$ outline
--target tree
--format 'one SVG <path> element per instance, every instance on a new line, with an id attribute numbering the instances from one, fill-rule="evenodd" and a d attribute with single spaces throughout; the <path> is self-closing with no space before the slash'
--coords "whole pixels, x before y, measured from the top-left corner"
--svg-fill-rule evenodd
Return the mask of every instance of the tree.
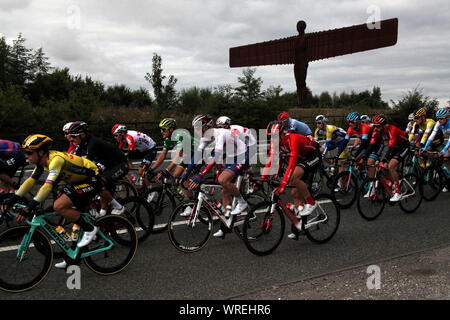
<path id="1" fill-rule="evenodd" d="M 254 76 L 257 69 L 247 68 L 243 70 L 243 77 L 238 77 L 238 82 L 242 85 L 235 88 L 236 94 L 237 96 L 247 103 L 251 102 L 255 102 L 262 97 L 261 88 L 263 82 L 260 77 L 256 78 Z"/>
<path id="2" fill-rule="evenodd" d="M 152 73 L 147 73 L 144 78 L 150 83 L 153 88 L 154 93 L 157 105 L 157 115 L 160 116 L 164 110 L 169 109 L 176 106 L 177 100 L 177 93 L 175 89 L 175 85 L 178 80 L 171 74 L 168 79 L 167 84 L 164 84 L 164 80 L 167 78 L 163 74 L 162 64 L 162 60 L 160 56 L 154 52 L 152 60 Z"/>

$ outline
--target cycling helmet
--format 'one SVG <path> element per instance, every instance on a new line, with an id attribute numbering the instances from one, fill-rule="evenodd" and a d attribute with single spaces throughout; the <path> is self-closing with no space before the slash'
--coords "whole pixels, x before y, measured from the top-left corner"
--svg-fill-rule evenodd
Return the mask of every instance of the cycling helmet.
<path id="1" fill-rule="evenodd" d="M 63 127 L 62 132 L 63 130 L 64 134 L 68 134 L 69 130 L 70 127 L 73 122 L 70 122 L 66 123 Z"/>
<path id="2" fill-rule="evenodd" d="M 288 120 L 286 119 L 290 118 L 290 116 L 288 112 L 282 112 L 277 116 L 277 120 L 281 121 Z"/>
<path id="3" fill-rule="evenodd" d="M 368 115 L 364 114 L 365 115 L 361 115 L 360 120 L 364 122 L 370 122 L 370 117 Z"/>
<path id="4" fill-rule="evenodd" d="M 284 131 L 285 125 L 284 121 L 273 121 L 269 123 L 266 129 L 266 132 L 268 136 L 275 134 L 277 131 L 279 134 L 282 133 Z"/>
<path id="5" fill-rule="evenodd" d="M 22 146 L 23 149 L 36 150 L 34 151 L 43 150 L 47 151 L 51 148 L 53 141 L 52 139 L 45 135 L 39 134 L 35 134 L 29 136 L 23 141 Z"/>
<path id="6" fill-rule="evenodd" d="M 446 109 L 439 109 L 436 113 L 436 118 L 440 119 L 445 118 L 447 118 L 449 114 L 449 111 Z"/>
<path id="7" fill-rule="evenodd" d="M 387 122 L 387 120 L 385 116 L 381 114 L 377 115 L 375 115 L 373 116 L 371 121 L 373 124 L 380 125 L 385 125 Z"/>
<path id="8" fill-rule="evenodd" d="M 204 127 L 206 126 L 211 127 L 213 123 L 212 117 L 209 115 L 198 115 L 193 119 L 192 124 L 193 127 L 199 126 Z"/>
<path id="9" fill-rule="evenodd" d="M 423 108 L 421 108 L 414 113 L 414 117 L 422 117 L 426 116 L 426 110 Z"/>
<path id="10" fill-rule="evenodd" d="M 172 128 L 176 128 L 176 120 L 172 118 L 164 118 L 159 124 L 159 128 L 166 130 Z"/>
<path id="11" fill-rule="evenodd" d="M 216 125 L 231 125 L 231 119 L 229 117 L 225 116 L 223 116 L 219 117 L 216 121 Z"/>
<path id="12" fill-rule="evenodd" d="M 318 115 L 317 117 L 316 115 L 315 122 L 318 123 L 322 123 L 327 121 L 327 118 L 323 115 Z"/>
<path id="13" fill-rule="evenodd" d="M 126 133 L 127 131 L 127 129 L 125 125 L 121 124 L 117 124 L 113 126 L 111 131 L 113 135 L 116 135 L 120 133 Z"/>
<path id="14" fill-rule="evenodd" d="M 351 121 L 359 121 L 360 119 L 360 115 L 356 112 L 352 112 L 347 115 L 346 119 L 348 122 Z"/>
<path id="15" fill-rule="evenodd" d="M 83 133 L 87 133 L 88 129 L 88 124 L 82 121 L 74 121 L 76 122 L 72 122 L 68 129 L 68 130 L 67 134 L 74 135 L 79 135 Z"/>
<path id="16" fill-rule="evenodd" d="M 408 116 L 408 120 L 411 121 L 415 120 L 414 119 L 414 113 L 410 113 Z"/>

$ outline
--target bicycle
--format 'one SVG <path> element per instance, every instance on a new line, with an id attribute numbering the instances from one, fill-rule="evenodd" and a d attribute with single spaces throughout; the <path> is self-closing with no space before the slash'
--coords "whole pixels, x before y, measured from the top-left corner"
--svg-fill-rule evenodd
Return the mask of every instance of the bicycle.
<path id="1" fill-rule="evenodd" d="M 288 208 L 286 204 L 279 195 L 272 193 L 269 201 L 264 201 L 256 205 L 250 210 L 245 219 L 243 226 L 243 239 L 247 249 L 255 255 L 262 256 L 272 253 L 280 244 L 283 238 L 285 230 L 285 215 L 292 223 L 291 230 L 296 236 L 297 241 L 300 234 L 304 234 L 312 243 L 322 244 L 328 242 L 336 233 L 340 223 L 340 209 L 335 200 L 330 194 L 320 194 L 315 197 L 316 202 L 318 206 L 316 210 L 308 216 L 298 217 Z M 279 182 L 271 180 L 267 181 L 273 188 L 279 186 Z M 301 231 L 296 227 L 301 222 Z"/>
<path id="2" fill-rule="evenodd" d="M 220 229 L 224 231 L 224 235 L 233 231 L 242 239 L 242 232 L 241 228 L 244 222 L 247 211 L 242 212 L 238 215 L 231 215 L 227 217 L 218 206 L 220 202 L 213 199 L 214 195 L 220 194 L 218 189 L 222 188 L 221 184 L 213 183 L 202 183 L 198 189 L 197 200 L 189 200 L 181 203 L 172 213 L 169 220 L 169 238 L 174 247 L 180 251 L 190 253 L 198 251 L 204 247 L 211 237 L 213 230 L 213 224 L 221 222 Z M 253 201 L 258 202 L 264 199 L 262 196 L 255 194 L 248 194 L 243 196 L 251 207 Z M 243 178 L 241 174 L 237 179 L 236 186 L 240 189 Z M 189 215 L 185 216 L 184 213 L 187 207 L 191 207 L 192 209 Z"/>
<path id="3" fill-rule="evenodd" d="M 357 197 L 358 189 L 365 181 L 367 176 L 367 172 L 362 164 L 354 159 L 350 159 L 345 161 L 345 165 L 349 165 L 347 170 L 337 174 L 334 180 L 333 184 L 331 188 L 331 193 L 335 198 L 338 204 L 341 209 L 347 209 L 351 207 L 355 202 Z"/>
<path id="4" fill-rule="evenodd" d="M 92 223 L 88 213 L 80 213 L 83 219 L 98 226 L 99 230 L 93 241 L 87 246 L 83 248 L 77 248 L 76 244 L 82 237 L 83 231 L 79 236 L 77 241 L 66 240 L 59 235 L 51 225 L 47 222 L 46 218 L 57 215 L 56 212 L 34 215 L 34 217 L 26 220 L 26 225 L 11 228 L 0 234 L 0 289 L 10 292 L 21 292 L 31 289 L 40 283 L 47 275 L 53 263 L 53 248 L 52 243 L 63 251 L 69 264 L 77 264 L 83 261 L 93 271 L 101 275 L 110 275 L 120 272 L 130 264 L 137 250 L 137 236 L 133 225 L 124 217 L 113 215 L 105 216 Z M 27 207 L 20 204 L 15 204 L 10 211 L 14 214 L 23 212 Z"/>
<path id="5" fill-rule="evenodd" d="M 378 164 L 368 166 L 376 168 L 375 178 L 366 180 L 359 189 L 357 200 L 357 206 L 359 214 L 366 220 L 371 221 L 379 217 L 383 211 L 387 201 L 392 207 L 397 203 L 389 201 L 388 200 L 394 193 L 392 189 L 393 184 L 385 175 L 385 170 L 381 162 Z M 400 201 L 398 201 L 401 210 L 407 213 L 413 213 L 418 209 L 422 201 L 423 195 L 421 179 L 413 172 L 407 173 L 404 177 L 400 171 L 400 178 L 399 180 L 402 197 Z"/>
<path id="6" fill-rule="evenodd" d="M 447 176 L 442 167 L 445 158 L 438 156 L 439 152 L 427 152 L 423 155 L 424 163 L 426 163 L 425 168 L 421 168 L 421 174 L 423 186 L 423 196 L 424 200 L 428 201 L 432 201 L 438 197 L 442 190 L 446 185 Z"/>

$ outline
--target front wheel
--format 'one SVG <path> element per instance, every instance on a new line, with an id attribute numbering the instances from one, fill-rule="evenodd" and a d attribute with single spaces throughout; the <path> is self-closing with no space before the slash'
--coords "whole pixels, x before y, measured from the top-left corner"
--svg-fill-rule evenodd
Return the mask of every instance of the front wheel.
<path id="1" fill-rule="evenodd" d="M 357 198 L 357 206 L 359 214 L 366 220 L 371 221 L 376 219 L 380 216 L 383 211 L 387 201 L 386 191 L 384 190 L 383 186 L 379 180 L 373 181 L 368 180 L 363 183 L 359 190 Z"/>
<path id="2" fill-rule="evenodd" d="M 156 186 L 147 190 L 144 195 L 144 199 L 151 205 L 154 210 L 155 216 L 155 221 L 153 229 L 153 233 L 160 233 L 166 230 L 168 225 L 168 221 L 171 214 L 174 210 L 176 206 L 176 202 L 171 192 L 167 190 L 164 192 L 163 186 Z"/>
<path id="3" fill-rule="evenodd" d="M 86 257 L 84 260 L 87 266 L 93 271 L 101 275 L 111 275 L 120 272 L 130 264 L 137 250 L 138 240 L 134 226 L 124 217 L 115 215 L 108 215 L 98 219 L 96 223 L 99 229 L 95 239 L 87 246 L 85 252 L 92 251 L 104 248 L 110 245 L 111 240 L 114 246 L 109 250 L 105 251 Z"/>
<path id="4" fill-rule="evenodd" d="M 169 224 L 168 228 L 169 238 L 174 247 L 178 250 L 186 253 L 190 253 L 198 251 L 204 247 L 210 238 L 212 233 L 213 221 L 210 212 L 203 207 L 199 208 L 197 206 L 198 201 L 185 201 L 176 208 L 169 219 Z"/>
<path id="5" fill-rule="evenodd" d="M 316 197 L 317 208 L 307 217 L 305 233 L 309 240 L 315 243 L 322 244 L 327 242 L 335 235 L 340 223 L 340 210 L 338 204 L 333 198 L 333 197 L 327 194 L 321 194 Z"/>
<path id="6" fill-rule="evenodd" d="M 245 245 L 249 251 L 256 255 L 261 256 L 267 255 L 273 252 L 280 244 L 284 235 L 285 227 L 284 215 L 280 208 L 276 205 L 274 212 L 271 212 L 272 203 L 269 201 L 265 201 L 256 205 L 248 212 L 243 225 L 243 238 Z"/>
<path id="7" fill-rule="evenodd" d="M 432 166 L 425 168 L 422 178 L 423 198 L 427 201 L 431 201 L 437 198 L 442 190 L 445 186 L 446 180 L 446 174 L 442 170 Z"/>
<path id="8" fill-rule="evenodd" d="M 45 278 L 51 267 L 53 259 L 53 251 L 50 242 L 43 232 L 38 229 L 36 229 L 27 248 L 21 248 L 25 251 L 18 258 L 18 252 L 25 238 L 30 233 L 30 226 L 19 226 L 8 229 L 0 235 L 0 289 L 11 292 L 20 292 L 28 290 L 39 284 Z"/>
<path id="9" fill-rule="evenodd" d="M 148 238 L 151 233 L 152 233 L 154 224 L 154 211 L 150 204 L 140 197 L 133 197 L 135 196 L 122 199 L 118 201 L 125 207 L 125 211 L 122 215 L 132 223 L 136 229 L 136 232 L 138 236 L 138 241 L 141 242 Z"/>
<path id="10" fill-rule="evenodd" d="M 423 187 L 421 181 L 415 173 L 408 174 L 401 180 L 400 185 L 402 195 L 402 199 L 399 201 L 399 205 L 402 210 L 406 213 L 412 213 L 416 211 L 419 207 L 421 203 L 423 198 L 422 193 L 423 195 Z"/>
<path id="11" fill-rule="evenodd" d="M 358 191 L 358 183 L 356 177 L 350 171 L 346 171 L 338 174 L 333 181 L 331 189 L 331 193 L 337 201 L 338 205 L 341 209 L 347 209 L 351 207 L 355 202 L 357 197 Z"/>

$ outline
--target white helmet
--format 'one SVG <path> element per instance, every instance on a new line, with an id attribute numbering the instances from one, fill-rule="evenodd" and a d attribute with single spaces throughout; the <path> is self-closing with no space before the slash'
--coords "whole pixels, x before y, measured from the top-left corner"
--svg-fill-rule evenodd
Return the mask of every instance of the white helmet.
<path id="1" fill-rule="evenodd" d="M 414 113 L 410 113 L 408 116 L 408 120 L 411 121 L 415 120 L 414 119 Z"/>
<path id="2" fill-rule="evenodd" d="M 65 133 L 63 134 L 68 134 L 69 130 L 70 127 L 73 122 L 69 122 L 67 123 L 63 126 L 62 131 Z"/>
<path id="3" fill-rule="evenodd" d="M 225 116 L 223 116 L 219 117 L 216 121 L 216 125 L 231 125 L 231 119 L 229 117 Z"/>
<path id="4" fill-rule="evenodd" d="M 321 122 L 326 122 L 327 120 L 325 116 L 323 115 L 318 115 L 317 117 L 316 115 L 315 122 L 316 122 L 323 123 Z"/>
<path id="5" fill-rule="evenodd" d="M 368 115 L 364 114 L 365 115 L 361 115 L 360 120 L 364 122 L 365 121 L 371 122 L 369 121 L 371 120 L 370 117 Z"/>

